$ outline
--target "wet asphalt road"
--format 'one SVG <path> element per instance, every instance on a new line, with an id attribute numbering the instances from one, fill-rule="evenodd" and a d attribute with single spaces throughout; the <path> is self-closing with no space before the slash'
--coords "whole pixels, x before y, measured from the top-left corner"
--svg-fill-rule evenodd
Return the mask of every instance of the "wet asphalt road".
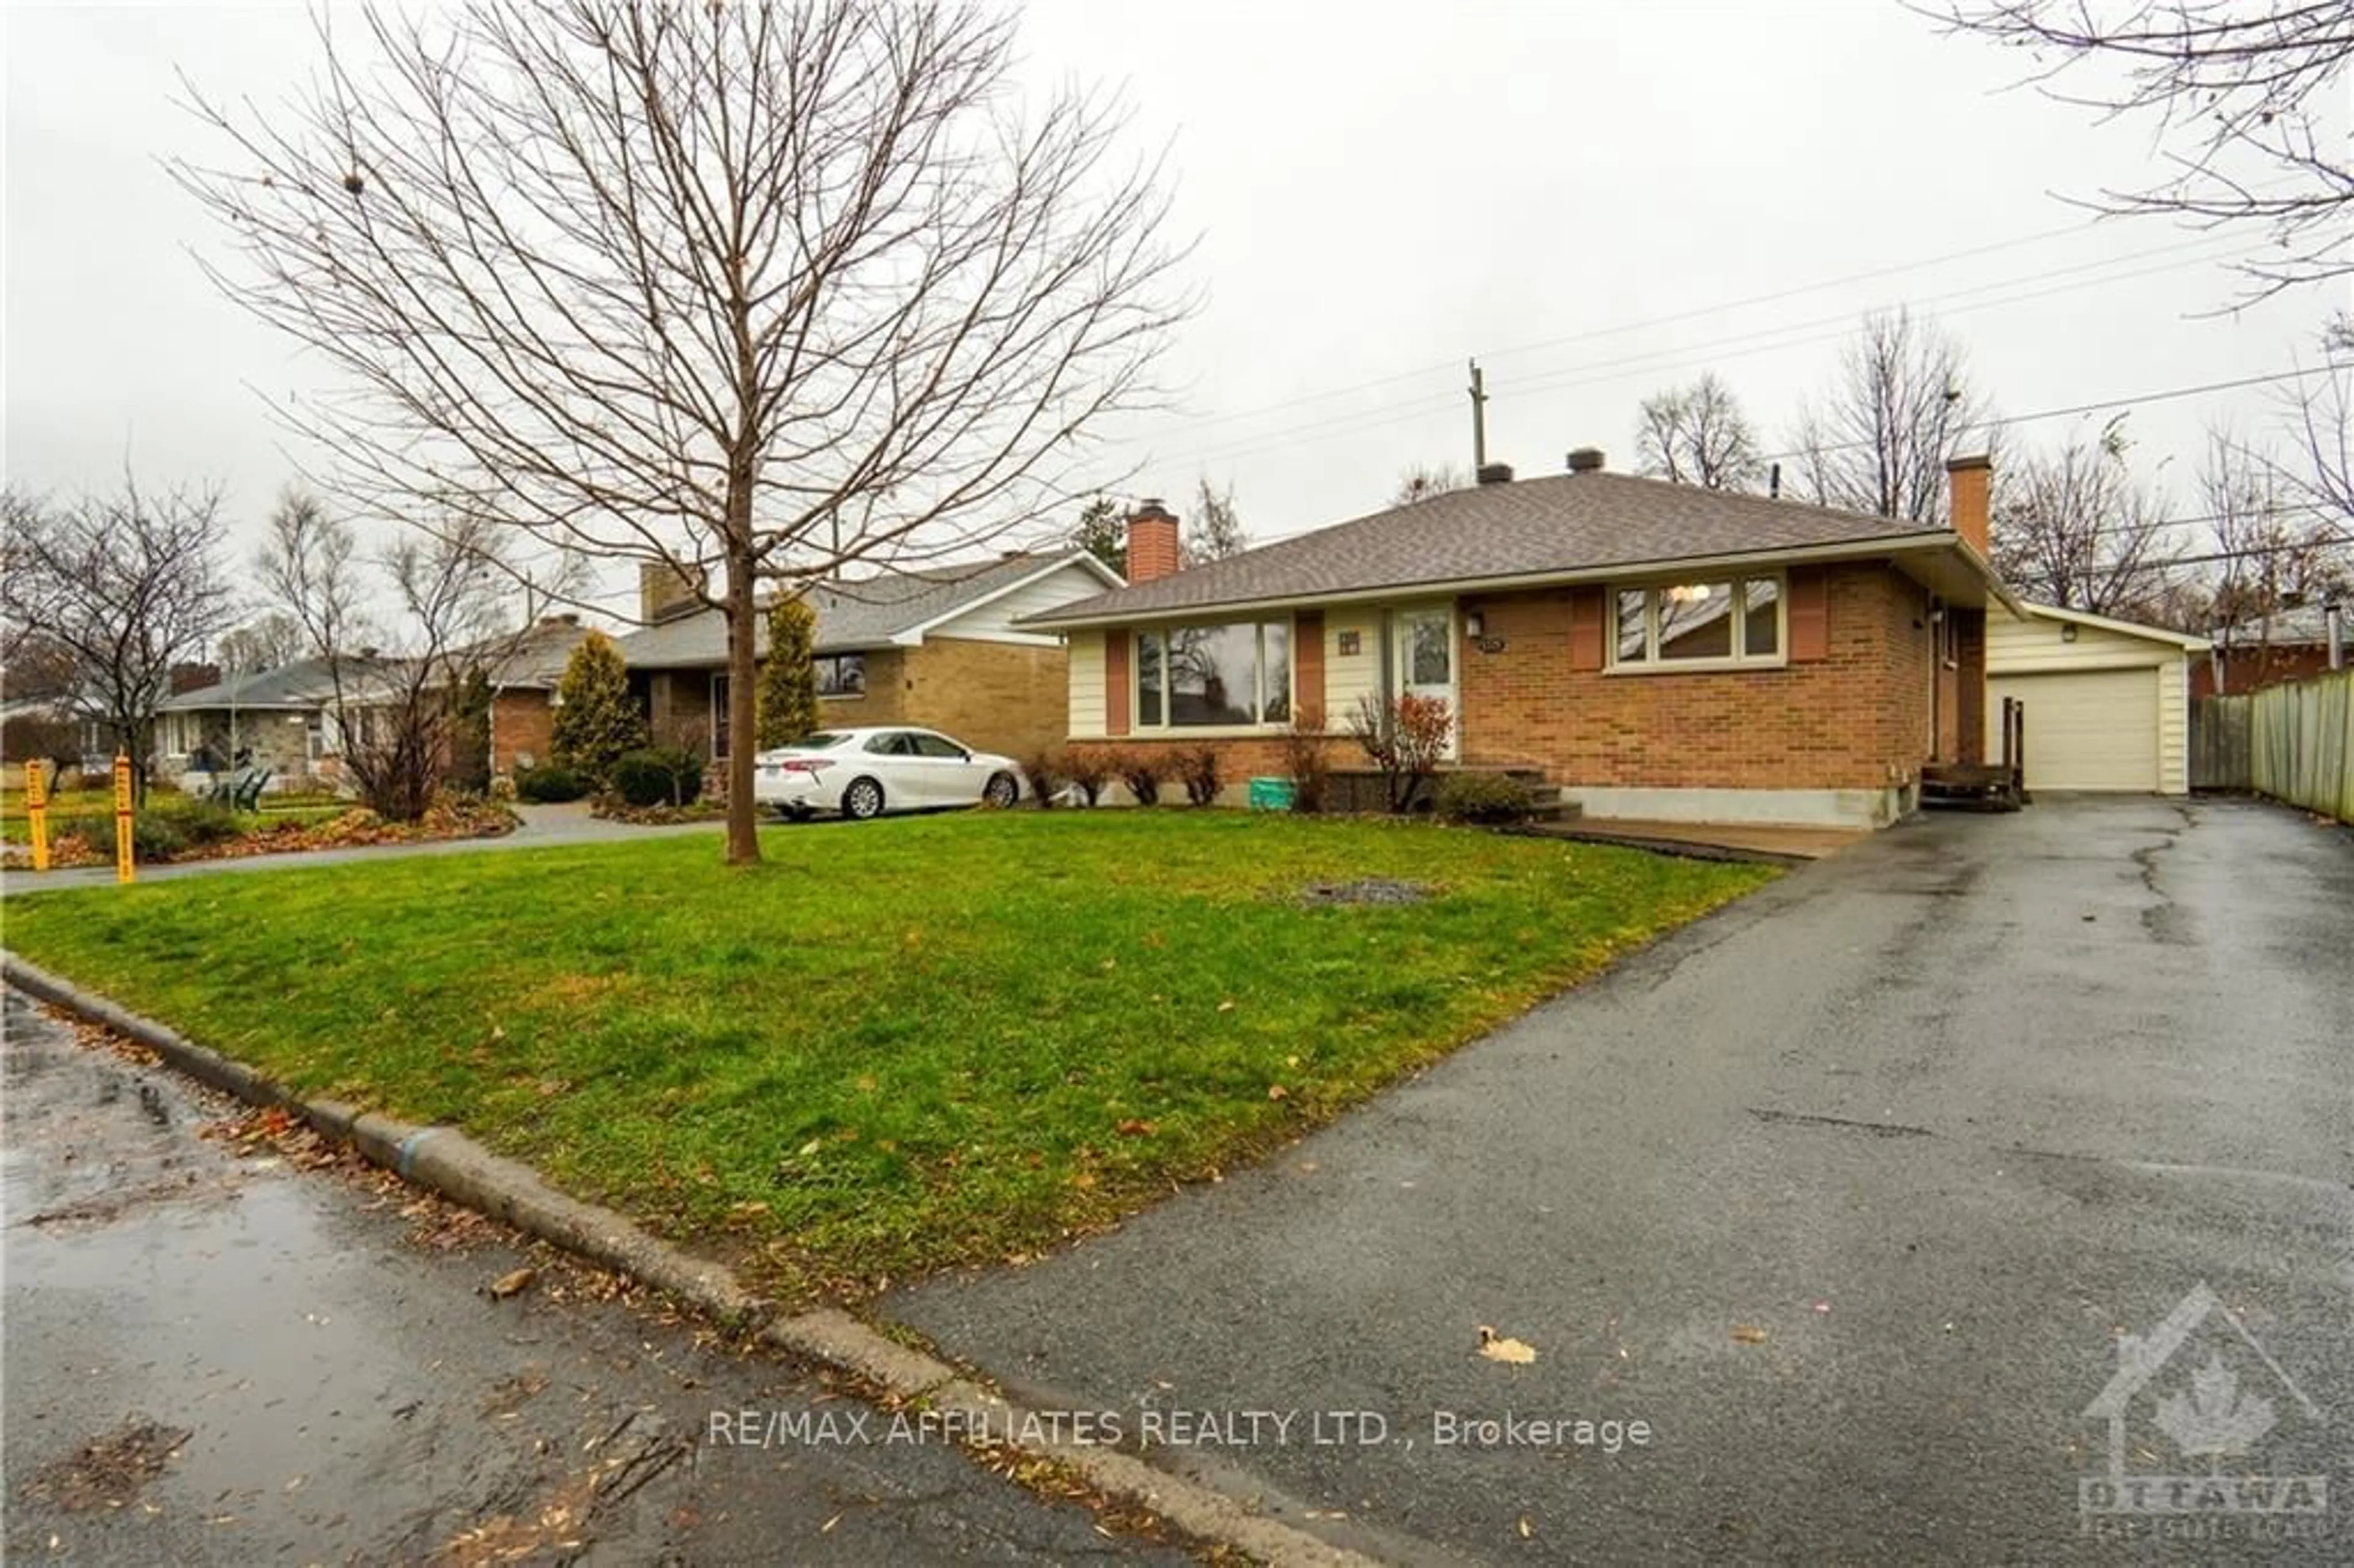
<path id="1" fill-rule="evenodd" d="M 1183 1563 L 1179 1552 L 1100 1533 L 1094 1515 L 1000 1480 L 954 1447 L 783 1439 L 768 1448 L 714 1440 L 713 1411 L 848 1417 L 862 1410 L 801 1367 L 702 1344 L 689 1330 L 581 1290 L 594 1277 L 556 1266 L 520 1297 L 494 1303 L 480 1291 L 527 1258 L 484 1224 L 453 1215 L 405 1192 L 199 1138 L 200 1125 L 230 1108 L 155 1070 L 85 1044 L 10 991 L 5 998 L 5 1486 L 6 1555 L 11 1562 L 208 1564 L 527 1561 L 635 1563 L 1068 1563 L 1116 1557 Z"/>
<path id="2" fill-rule="evenodd" d="M 1675 936 L 1259 1169 L 1197 1191 L 1036 1267 L 915 1287 L 884 1307 L 1045 1406 L 1114 1413 L 1133 1432 L 1161 1412 L 1166 1460 L 1220 1478 L 1307 1528 L 1403 1562 L 2354 1562 L 2354 835 L 2261 803 L 2084 800 L 1905 824 Z M 2079 1481 L 2108 1479 L 2108 1421 L 2092 1407 L 2120 1367 L 2121 1335 L 2151 1336 L 2202 1282 L 2221 1298 L 2121 1393 L 2123 1475 L 2321 1477 L 2328 1489 L 2321 1515 L 2111 1513 Z M 1490 1443 L 1443 1442 L 1453 1416 L 1643 1421 L 1649 1434 L 1505 1429 Z M 1533 1364 L 1502 1365 L 1474 1353 L 1479 1324 L 1535 1346 Z M 1217 1443 L 1178 1443 L 1170 1413 L 1218 1419 Z"/>

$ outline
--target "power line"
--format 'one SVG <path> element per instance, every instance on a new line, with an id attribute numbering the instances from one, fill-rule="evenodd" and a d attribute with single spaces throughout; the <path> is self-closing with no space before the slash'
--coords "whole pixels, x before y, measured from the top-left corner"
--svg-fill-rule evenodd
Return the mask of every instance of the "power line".
<path id="1" fill-rule="evenodd" d="M 1846 336 L 1853 328 L 1858 314 L 1848 313 L 1755 330 L 1707 343 L 1683 345 L 1537 373 L 1502 383 L 1504 388 L 1532 392 L 1563 390 L 1649 375 L 1664 375 Z M 2204 254 L 2158 267 L 2081 278 L 2057 287 L 1978 302 L 1942 313 L 1956 316 L 2220 260 L 2248 248 L 2237 236 L 2221 244 L 2210 237 L 2070 268 L 2057 269 L 1891 303 L 1906 308 L 1925 307 L 2001 289 L 2115 267 L 2136 260 L 2197 249 Z M 1170 465 L 1213 461 L 1232 461 L 1299 444 L 1302 436 L 1321 438 L 1378 429 L 1421 417 L 1450 405 L 1457 394 L 1433 392 L 1405 401 L 1338 414 L 1280 430 L 1228 438 L 1158 460 Z M 1724 344 L 1755 344 L 1752 347 L 1728 350 Z"/>
<path id="2" fill-rule="evenodd" d="M 1768 292 L 1677 311 L 1663 315 L 1482 351 L 1480 358 L 1503 358 L 1751 308 L 1858 283 L 1926 270 L 1956 261 L 2020 249 L 2061 238 L 2090 234 L 2097 229 L 2094 222 L 2082 222 L 1903 262 L 1825 279 Z M 1232 412 L 1207 415 L 1182 421 L 1188 430 L 1255 418 L 1452 370 L 1455 361 L 1450 360 Z M 2186 248 L 2213 241 L 2185 241 Z"/>

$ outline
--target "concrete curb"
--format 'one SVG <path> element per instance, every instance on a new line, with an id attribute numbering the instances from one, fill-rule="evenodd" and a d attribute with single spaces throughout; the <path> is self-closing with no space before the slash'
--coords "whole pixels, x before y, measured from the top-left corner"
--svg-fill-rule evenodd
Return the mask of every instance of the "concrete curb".
<path id="1" fill-rule="evenodd" d="M 1106 1494 L 1144 1507 L 1185 1531 L 1284 1568 L 1369 1568 L 1373 1561 L 1257 1513 L 1230 1496 L 1158 1468 L 1129 1453 L 1039 1436 L 1034 1414 L 991 1393 L 946 1362 L 901 1344 L 847 1313 L 830 1307 L 779 1318 L 776 1306 L 745 1288 L 729 1269 L 654 1238 L 618 1213 L 557 1193 L 527 1167 L 489 1152 L 452 1128 L 417 1126 L 329 1099 L 306 1099 L 243 1065 L 0 948 L 0 976 L 10 985 L 144 1045 L 180 1073 L 256 1107 L 283 1109 L 405 1180 L 673 1296 L 726 1326 L 748 1331 L 778 1349 L 856 1377 L 875 1388 L 960 1419 L 964 1432 L 1064 1466 Z"/>

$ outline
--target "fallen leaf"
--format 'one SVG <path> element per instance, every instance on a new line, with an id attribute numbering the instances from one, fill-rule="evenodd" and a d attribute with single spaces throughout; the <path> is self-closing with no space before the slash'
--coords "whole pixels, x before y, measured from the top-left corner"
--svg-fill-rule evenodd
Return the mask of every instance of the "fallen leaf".
<path id="1" fill-rule="evenodd" d="M 1499 1336 L 1490 1326 L 1481 1325 L 1479 1329 L 1480 1354 L 1490 1360 L 1512 1364 L 1529 1364 L 1536 1359 L 1536 1352 L 1532 1347 L 1516 1339 Z"/>
<path id="2" fill-rule="evenodd" d="M 1766 1331 L 1760 1328 L 1749 1325 L 1735 1325 L 1730 1334 L 1734 1341 L 1746 1344 L 1757 1344 L 1766 1342 L 1768 1337 Z"/>
<path id="3" fill-rule="evenodd" d="M 1288 1098 L 1288 1091 L 1280 1084 L 1269 1086 L 1267 1097 L 1271 1101 L 1278 1101 Z"/>
<path id="4" fill-rule="evenodd" d="M 820 1528 L 819 1533 L 822 1534 L 830 1532 L 840 1521 L 843 1515 L 838 1512 L 826 1520 Z"/>
<path id="5" fill-rule="evenodd" d="M 1230 999 L 1220 1001 L 1217 1006 L 1216 1011 L 1222 1013 L 1233 1011 L 1236 1004 Z"/>
<path id="6" fill-rule="evenodd" d="M 513 1297 L 528 1288 L 536 1277 L 536 1268 L 525 1266 L 514 1270 L 502 1277 L 488 1287 L 488 1293 L 493 1300 L 503 1300 Z"/>
<path id="7" fill-rule="evenodd" d="M 1117 1124 L 1116 1132 L 1121 1135 L 1135 1137 L 1149 1137 L 1154 1132 L 1153 1125 L 1149 1121 L 1139 1119 L 1127 1119 Z"/>
<path id="8" fill-rule="evenodd" d="M 824 1141 L 821 1139 L 814 1139 L 802 1145 L 797 1151 L 797 1156 L 804 1158 L 814 1155 L 822 1150 Z"/>
<path id="9" fill-rule="evenodd" d="M 1523 1515 L 1519 1518 L 1517 1527 L 1519 1534 L 1524 1539 L 1529 1539 L 1532 1537 L 1533 1531 L 1532 1524 L 1527 1516 Z"/>

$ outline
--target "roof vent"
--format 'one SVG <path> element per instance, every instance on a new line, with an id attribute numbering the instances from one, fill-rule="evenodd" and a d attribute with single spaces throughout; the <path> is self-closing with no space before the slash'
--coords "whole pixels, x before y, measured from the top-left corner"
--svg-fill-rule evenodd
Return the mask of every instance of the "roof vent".
<path id="1" fill-rule="evenodd" d="M 1605 466 L 1605 453 L 1601 449 L 1591 447 L 1579 447 L 1569 451 L 1566 460 L 1567 470 L 1574 474 L 1601 471 Z"/>
<path id="2" fill-rule="evenodd" d="M 1513 468 L 1508 463 L 1496 462 L 1481 465 L 1477 471 L 1477 482 L 1482 486 L 1511 483 L 1513 478 Z"/>

